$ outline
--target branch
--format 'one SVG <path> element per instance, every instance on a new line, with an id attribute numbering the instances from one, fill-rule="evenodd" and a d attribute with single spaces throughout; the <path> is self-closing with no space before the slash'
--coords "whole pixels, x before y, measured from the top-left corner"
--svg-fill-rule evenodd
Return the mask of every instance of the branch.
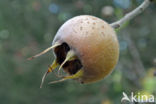
<path id="1" fill-rule="evenodd" d="M 153 0 L 144 0 L 144 2 L 142 4 L 132 11 L 124 16 L 124 17 L 117 21 L 111 24 L 110 24 L 113 28 L 117 28 L 121 27 L 124 23 L 132 19 L 136 16 L 144 11 L 149 5 L 152 1 L 155 1 Z"/>
<path id="2" fill-rule="evenodd" d="M 134 41 L 132 40 L 130 35 L 126 32 L 125 31 L 126 35 L 123 35 L 124 39 L 127 41 L 128 45 L 129 51 L 134 61 L 133 61 L 135 69 L 136 72 L 139 79 L 143 77 L 145 74 L 145 70 L 144 66 L 140 57 L 140 54 L 136 46 Z"/>

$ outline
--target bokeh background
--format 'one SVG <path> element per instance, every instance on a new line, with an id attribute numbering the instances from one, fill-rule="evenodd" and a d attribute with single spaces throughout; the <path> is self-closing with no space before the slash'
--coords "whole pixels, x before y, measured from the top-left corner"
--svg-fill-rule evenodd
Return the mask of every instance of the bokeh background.
<path id="1" fill-rule="evenodd" d="M 0 104 L 120 104 L 123 91 L 130 95 L 131 92 L 139 92 L 147 94 L 152 94 L 156 96 L 156 77 L 153 75 L 156 74 L 156 3 L 151 4 L 149 8 L 143 13 L 124 25 L 124 26 L 117 30 L 117 34 L 120 44 L 120 58 L 118 64 L 111 75 L 110 75 L 103 80 L 93 84 L 83 85 L 71 80 L 56 84 L 50 85 L 46 84 L 50 81 L 57 80 L 54 73 L 53 73 L 48 76 L 42 89 L 39 88 L 42 76 L 54 58 L 52 52 L 49 53 L 31 61 L 27 61 L 26 59 L 31 56 L 50 46 L 54 36 L 61 25 L 67 20 L 75 16 L 84 14 L 93 15 L 103 19 L 110 23 L 117 20 L 140 4 L 144 0 L 0 0 Z"/>

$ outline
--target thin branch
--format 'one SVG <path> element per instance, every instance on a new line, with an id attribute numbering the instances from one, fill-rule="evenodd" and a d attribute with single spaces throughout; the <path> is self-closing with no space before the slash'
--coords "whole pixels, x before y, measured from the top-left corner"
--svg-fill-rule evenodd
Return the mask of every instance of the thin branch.
<path id="1" fill-rule="evenodd" d="M 121 27 L 124 23 L 132 19 L 139 14 L 145 10 L 149 5 L 152 1 L 155 1 L 153 0 L 144 0 L 144 2 L 142 4 L 132 11 L 124 16 L 124 17 L 117 21 L 111 24 L 110 24 L 113 28 L 117 28 Z"/>
<path id="2" fill-rule="evenodd" d="M 126 41 L 127 41 L 128 45 L 129 51 L 134 61 L 133 61 L 135 68 L 135 70 L 139 79 L 143 77 L 145 74 L 145 70 L 144 66 L 140 57 L 140 54 L 136 46 L 134 41 L 132 40 L 130 35 L 128 35 L 130 34 L 126 32 L 126 35 L 123 36 Z"/>

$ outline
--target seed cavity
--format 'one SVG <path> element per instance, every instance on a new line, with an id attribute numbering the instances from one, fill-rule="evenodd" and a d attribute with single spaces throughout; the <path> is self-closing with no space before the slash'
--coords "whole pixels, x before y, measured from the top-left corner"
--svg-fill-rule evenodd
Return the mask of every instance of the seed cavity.
<path id="1" fill-rule="evenodd" d="M 61 77 L 59 73 L 61 68 L 63 68 L 65 72 L 69 73 L 70 74 L 69 76 L 65 76 L 61 79 L 57 81 L 53 81 L 49 83 L 51 84 L 52 83 L 56 83 L 64 81 L 70 79 L 76 79 L 80 78 L 83 74 L 84 69 L 83 71 L 82 67 L 83 67 L 80 60 L 78 58 L 73 50 L 71 49 L 70 48 L 68 44 L 64 42 L 64 43 L 58 45 L 54 47 L 54 52 L 56 56 L 56 60 L 55 58 L 53 62 L 49 67 L 48 70 L 45 72 L 42 78 L 40 88 L 42 88 L 42 86 L 46 77 L 48 74 L 49 73 L 56 69 L 59 65 L 60 66 L 58 70 L 58 75 L 56 76 Z M 42 54 L 44 52 L 43 50 Z M 48 49 L 49 51 L 49 48 Z M 46 50 L 47 52 L 47 49 Z"/>
<path id="2" fill-rule="evenodd" d="M 82 68 L 82 65 L 80 60 L 76 55 L 75 58 L 73 60 L 69 60 L 65 62 L 62 66 L 65 72 L 67 72 L 71 75 L 75 74 L 77 72 Z M 62 42 L 62 45 L 55 48 L 54 51 L 54 52 L 56 56 L 56 61 L 61 65 L 65 60 L 67 56 L 68 52 L 72 51 L 71 50 L 69 46 L 65 41 L 63 44 Z"/>

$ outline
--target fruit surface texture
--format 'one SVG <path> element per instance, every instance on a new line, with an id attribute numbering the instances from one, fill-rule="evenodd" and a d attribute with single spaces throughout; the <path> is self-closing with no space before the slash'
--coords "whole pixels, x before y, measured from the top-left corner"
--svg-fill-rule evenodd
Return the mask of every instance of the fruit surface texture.
<path id="1" fill-rule="evenodd" d="M 71 50 L 74 52 L 75 58 L 72 60 L 66 62 L 63 66 L 64 71 L 68 73 L 70 75 L 76 74 L 79 70 L 83 70 L 83 74 L 77 78 L 76 79 L 82 83 L 89 83 L 97 81 L 102 79 L 106 76 L 111 73 L 117 63 L 119 55 L 119 47 L 118 40 L 116 34 L 114 30 L 108 23 L 103 20 L 93 16 L 85 15 L 81 15 L 83 16 L 77 16 L 69 20 L 62 25 L 58 31 L 54 39 L 52 44 L 54 45 L 57 43 L 61 44 L 61 45 L 54 48 L 54 53 L 56 57 L 57 63 L 62 64 L 66 57 L 68 52 Z"/>

